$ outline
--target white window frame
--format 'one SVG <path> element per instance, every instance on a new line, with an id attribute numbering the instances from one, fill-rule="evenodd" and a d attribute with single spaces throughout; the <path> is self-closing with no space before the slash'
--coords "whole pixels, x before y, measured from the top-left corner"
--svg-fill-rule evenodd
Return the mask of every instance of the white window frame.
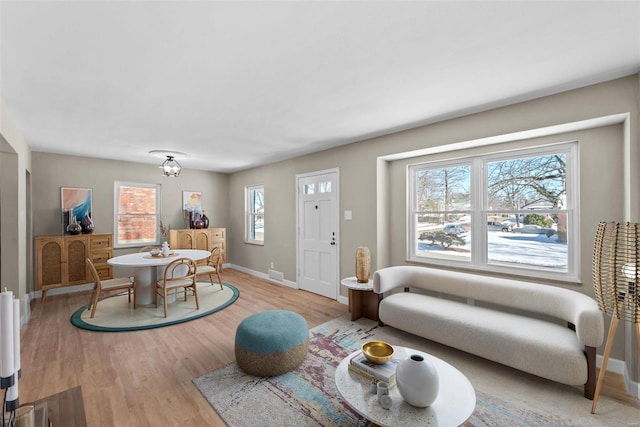
<path id="1" fill-rule="evenodd" d="M 580 251 L 578 236 L 580 228 L 579 217 L 579 162 L 578 141 L 572 141 L 513 150 L 494 152 L 439 161 L 417 163 L 407 165 L 408 202 L 407 213 L 407 261 L 424 264 L 428 264 L 530 277 L 576 282 L 580 280 Z M 489 264 L 488 260 L 486 215 L 496 211 L 488 209 L 487 177 L 486 172 L 486 163 L 523 157 L 542 156 L 557 153 L 565 153 L 567 157 L 566 190 L 566 205 L 564 209 L 551 211 L 564 213 L 568 216 L 567 245 L 567 271 L 539 271 L 534 268 Z M 415 216 L 416 198 L 416 172 L 425 168 L 444 168 L 471 164 L 471 237 L 471 257 L 458 260 L 449 258 L 425 257 L 416 254 L 417 236 Z"/>
<path id="2" fill-rule="evenodd" d="M 251 185 L 245 187 L 245 243 L 259 245 L 264 245 L 264 226 L 265 204 L 266 206 L 265 197 L 265 190 L 264 185 Z M 259 191 L 262 193 L 263 199 L 263 213 L 257 213 L 254 211 L 255 205 L 253 202 L 254 194 Z M 262 215 L 263 232 L 261 240 L 255 238 L 255 229 L 256 219 L 258 215 Z"/>
<path id="3" fill-rule="evenodd" d="M 114 181 L 114 188 L 114 248 L 126 248 L 160 244 L 161 242 L 160 224 L 161 218 L 161 184 L 138 183 L 121 181 Z M 155 241 L 142 243 L 138 242 L 132 243 L 121 243 L 119 239 L 119 226 L 118 217 L 122 214 L 130 214 L 126 212 L 119 212 L 119 208 L 120 188 L 123 187 L 156 188 L 155 213 L 145 213 L 145 215 L 154 215 L 156 218 L 156 222 Z"/>

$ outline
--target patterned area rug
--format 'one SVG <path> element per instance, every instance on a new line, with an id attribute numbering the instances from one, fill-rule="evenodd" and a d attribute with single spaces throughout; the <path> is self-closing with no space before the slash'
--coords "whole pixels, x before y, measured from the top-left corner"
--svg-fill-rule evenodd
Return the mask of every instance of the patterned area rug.
<path id="1" fill-rule="evenodd" d="M 128 304 L 127 292 L 103 299 L 98 303 L 95 315 L 92 319 L 86 305 L 78 309 L 71 317 L 71 323 L 78 328 L 95 331 L 106 332 L 134 331 L 162 327 L 197 319 L 214 313 L 227 307 L 237 300 L 239 296 L 239 290 L 231 285 L 225 283 L 222 290 L 217 284 L 212 286 L 210 282 L 198 282 L 198 292 L 200 309 L 196 309 L 193 296 L 188 296 L 187 301 L 183 301 L 183 293 L 177 296 L 176 301 L 168 304 L 168 315 L 165 319 L 162 303 L 157 309 L 154 304 L 146 306 L 139 305 L 134 310 L 132 304 Z"/>
<path id="2" fill-rule="evenodd" d="M 352 352 L 360 348 L 363 342 L 374 339 L 417 348 L 414 336 L 406 337 L 398 336 L 398 331 L 389 327 L 378 327 L 376 322 L 361 319 L 355 322 L 348 321 L 346 316 L 311 329 L 309 353 L 302 365 L 296 370 L 277 377 L 257 377 L 246 375 L 233 363 L 194 379 L 193 382 L 225 422 L 230 426 L 368 426 L 369 422 L 352 411 L 340 397 L 334 382 L 335 369 L 341 360 Z M 508 400 L 509 392 L 501 398 L 483 391 L 475 384 L 477 399 L 476 411 L 463 426 L 568 426 L 587 425 L 582 421 L 565 417 L 561 405 L 557 405 L 561 415 L 541 411 L 533 404 Z M 588 421 L 591 401 L 583 398 L 578 390 L 560 385 L 562 393 L 570 393 L 568 407 L 575 406 L 573 400 L 582 404 L 583 408 L 577 408 Z M 601 420 L 590 418 L 595 422 L 588 425 L 610 425 L 611 419 Z M 523 379 L 515 377 L 515 382 L 536 382 L 535 377 L 527 376 Z M 453 361 L 453 365 L 468 375 L 466 368 Z M 542 380 L 543 386 L 549 386 L 547 380 Z M 473 358 L 470 359 L 486 363 L 483 359 Z M 448 361 L 443 355 L 431 353 Z M 514 377 L 510 370 L 506 375 Z"/>

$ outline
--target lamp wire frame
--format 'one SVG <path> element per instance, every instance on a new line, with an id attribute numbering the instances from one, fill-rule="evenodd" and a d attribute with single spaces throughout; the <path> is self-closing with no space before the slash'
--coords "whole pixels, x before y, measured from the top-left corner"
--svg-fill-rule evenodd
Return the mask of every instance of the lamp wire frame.
<path id="1" fill-rule="evenodd" d="M 634 323 L 639 357 L 640 353 L 640 250 L 639 227 L 638 223 L 599 222 L 595 239 L 592 266 L 592 272 L 595 296 L 600 310 L 611 317 L 611 321 L 594 395 L 591 412 L 595 413 L 600 392 L 618 324 L 620 319 Z"/>
<path id="2" fill-rule="evenodd" d="M 639 223 L 600 222 L 596 234 L 592 267 L 595 294 L 600 310 L 610 316 L 634 323 L 640 323 L 640 244 Z"/>

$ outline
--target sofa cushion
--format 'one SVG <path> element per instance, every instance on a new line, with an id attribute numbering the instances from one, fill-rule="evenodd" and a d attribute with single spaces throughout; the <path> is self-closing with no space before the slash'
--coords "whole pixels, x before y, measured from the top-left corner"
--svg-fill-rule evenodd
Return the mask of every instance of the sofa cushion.
<path id="1" fill-rule="evenodd" d="M 576 329 L 575 333 L 585 346 L 599 347 L 604 339 L 604 320 L 596 301 L 587 295 L 571 290 L 553 286 L 511 279 L 461 272 L 411 266 L 395 266 L 376 271 L 374 275 L 374 293 L 387 293 L 397 288 L 412 287 L 487 302 L 511 308 L 540 314 L 569 322 L 575 325 Z"/>
<path id="2" fill-rule="evenodd" d="M 380 320 L 388 325 L 459 349 L 541 377 L 550 378 L 567 385 L 581 385 L 587 381 L 587 363 L 583 351 L 583 346 L 574 332 L 566 326 L 524 316 L 467 304 L 442 298 L 407 292 L 389 295 L 381 301 L 379 310 Z"/>

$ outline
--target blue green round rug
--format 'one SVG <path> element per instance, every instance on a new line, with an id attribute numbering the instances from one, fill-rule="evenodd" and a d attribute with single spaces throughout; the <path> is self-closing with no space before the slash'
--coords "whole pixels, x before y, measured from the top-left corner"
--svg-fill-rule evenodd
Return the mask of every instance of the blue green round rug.
<path id="1" fill-rule="evenodd" d="M 94 318 L 90 318 L 90 312 L 85 305 L 74 312 L 70 320 L 73 325 L 79 328 L 93 331 L 110 332 L 135 331 L 162 327 L 194 320 L 217 312 L 233 304 L 239 297 L 239 290 L 231 285 L 224 283 L 222 290 L 217 284 L 213 286 L 208 282 L 198 282 L 198 293 L 200 305 L 200 309 L 196 310 L 194 295 L 189 295 L 185 303 L 182 292 L 178 292 L 175 302 L 169 304 L 167 318 L 164 317 L 164 310 L 161 303 L 157 309 L 154 304 L 133 308 L 133 303 L 129 304 L 126 292 L 121 294 L 105 298 L 99 301 Z"/>

